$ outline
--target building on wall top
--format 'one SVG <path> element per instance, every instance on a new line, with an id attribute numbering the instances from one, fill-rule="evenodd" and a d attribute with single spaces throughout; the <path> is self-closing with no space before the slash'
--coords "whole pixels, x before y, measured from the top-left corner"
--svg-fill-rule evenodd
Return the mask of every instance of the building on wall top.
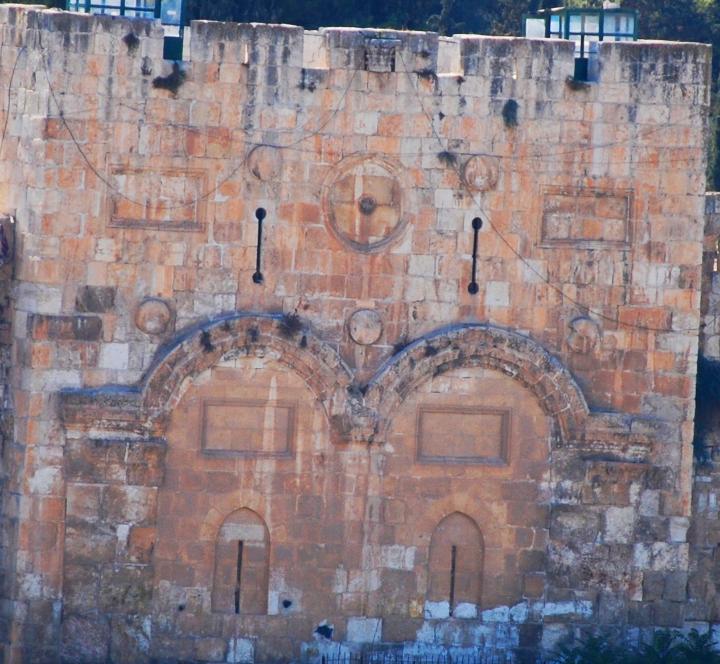
<path id="1" fill-rule="evenodd" d="M 550 38 L 572 40 L 575 44 L 576 53 L 575 68 L 575 78 L 582 81 L 597 80 L 598 54 L 598 43 L 605 41 L 633 41 L 638 39 L 638 14 L 636 10 L 620 8 L 618 4 L 606 1 L 602 8 L 569 8 L 563 7 L 541 10 L 536 13 L 526 15 L 523 20 L 523 35 L 529 38 Z"/>
<path id="2" fill-rule="evenodd" d="M 178 60 L 182 59 L 183 35 L 185 24 L 185 0 L 67 0 L 66 7 L 68 11 L 98 15 L 117 16 L 132 18 L 159 19 L 164 31 L 164 41 L 163 58 L 171 60 Z"/>

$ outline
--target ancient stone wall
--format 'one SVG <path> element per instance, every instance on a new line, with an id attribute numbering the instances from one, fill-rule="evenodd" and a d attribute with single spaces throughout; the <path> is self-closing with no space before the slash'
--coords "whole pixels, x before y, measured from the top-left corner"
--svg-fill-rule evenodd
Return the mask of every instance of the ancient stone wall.
<path id="1" fill-rule="evenodd" d="M 623 631 L 684 625 L 687 614 L 694 394 L 701 292 L 709 49 L 699 45 L 639 42 L 600 45 L 599 81 L 583 85 L 573 80 L 573 46 L 564 42 L 332 28 L 310 33 L 291 26 L 193 23 L 182 64 L 162 61 L 162 30 L 153 23 L 2 5 L 0 9 L 0 78 L 6 91 L 0 201 L 17 218 L 13 335 L 14 451 L 7 464 L 19 504 L 9 531 L 15 542 L 4 614 L 13 617 L 4 644 L 7 661 L 269 661 L 387 646 L 409 653 L 502 652 L 515 661 L 532 661 L 559 641 L 598 625 Z"/>

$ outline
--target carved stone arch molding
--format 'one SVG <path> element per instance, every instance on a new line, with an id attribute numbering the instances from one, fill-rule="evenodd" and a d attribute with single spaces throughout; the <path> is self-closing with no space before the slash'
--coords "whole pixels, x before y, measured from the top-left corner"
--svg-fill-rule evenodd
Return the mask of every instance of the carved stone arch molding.
<path id="1" fill-rule="evenodd" d="M 67 431 L 97 439 L 163 438 L 169 418 L 189 380 L 227 358 L 272 352 L 280 362 L 302 377 L 319 401 L 329 419 L 332 438 L 337 441 L 383 442 L 400 403 L 415 389 L 430 378 L 458 367 L 486 367 L 513 377 L 533 393 L 555 426 L 555 444 L 577 446 L 611 460 L 644 460 L 654 439 L 662 435 L 663 423 L 620 414 L 590 412 L 581 390 L 568 370 L 540 344 L 521 334 L 486 324 L 468 324 L 442 328 L 415 341 L 389 359 L 366 386 L 360 385 L 334 348 L 317 337 L 309 326 L 296 318 L 275 314 L 233 313 L 187 329 L 158 351 L 155 361 L 137 385 L 64 390 L 60 394 L 60 412 Z"/>
<path id="2" fill-rule="evenodd" d="M 513 378 L 533 392 L 545 413 L 551 417 L 557 428 L 558 443 L 564 444 L 581 436 L 590 411 L 581 390 L 568 370 L 539 344 L 528 337 L 491 325 L 471 324 L 440 329 L 411 343 L 382 367 L 369 384 L 365 394 L 366 405 L 378 413 L 377 435 L 380 440 L 384 440 L 399 405 L 410 393 L 432 377 L 459 367 L 481 367 L 497 370 Z"/>
<path id="3" fill-rule="evenodd" d="M 259 355 L 272 351 L 279 361 L 287 366 L 304 380 L 323 407 L 331 423 L 341 430 L 348 425 L 348 411 L 353 410 L 348 403 L 352 374 L 335 350 L 316 336 L 296 318 L 275 314 L 254 314 L 239 313 L 210 321 L 186 330 L 168 345 L 160 349 L 152 365 L 136 386 L 106 386 L 98 388 L 65 390 L 60 394 L 61 416 L 67 429 L 94 432 L 102 436 L 131 434 L 144 437 L 163 436 L 171 414 L 189 380 L 233 355 Z"/>

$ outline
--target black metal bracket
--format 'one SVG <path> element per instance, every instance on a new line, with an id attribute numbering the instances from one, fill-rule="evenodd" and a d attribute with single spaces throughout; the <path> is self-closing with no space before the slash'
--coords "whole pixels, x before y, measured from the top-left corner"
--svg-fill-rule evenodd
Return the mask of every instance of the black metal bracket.
<path id="1" fill-rule="evenodd" d="M 479 291 L 479 287 L 476 279 L 477 269 L 477 260 L 478 240 L 479 232 L 482 227 L 482 221 L 479 217 L 475 217 L 472 221 L 472 226 L 474 233 L 473 239 L 472 262 L 472 279 L 468 286 L 468 292 L 473 295 L 477 294 Z"/>
<path id="2" fill-rule="evenodd" d="M 255 272 L 252 276 L 252 279 L 255 284 L 262 284 L 264 279 L 261 269 L 262 238 L 262 225 L 263 221 L 266 216 L 266 210 L 261 207 L 256 209 L 255 214 L 258 224 L 258 233 L 256 253 L 256 268 Z"/>

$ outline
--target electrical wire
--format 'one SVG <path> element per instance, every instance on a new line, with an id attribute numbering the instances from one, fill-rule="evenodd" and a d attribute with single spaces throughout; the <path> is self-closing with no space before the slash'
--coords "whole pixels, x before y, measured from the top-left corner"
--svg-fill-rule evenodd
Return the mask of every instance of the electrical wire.
<path id="1" fill-rule="evenodd" d="M 491 229 L 500 240 L 525 267 L 538 277 L 550 288 L 560 295 L 561 301 L 566 300 L 589 314 L 620 327 L 625 327 L 646 332 L 659 333 L 687 333 L 698 332 L 698 327 L 683 329 L 668 329 L 622 321 L 619 317 L 612 317 L 591 308 L 565 293 L 563 288 L 552 283 L 549 278 L 536 269 L 513 245 L 499 229 L 475 194 L 468 186 L 464 180 L 459 166 L 454 165 L 461 186 L 472 199 L 483 214 L 483 221 L 486 221 Z M 411 86 L 415 91 L 421 109 L 428 119 L 436 139 L 441 147 L 445 146 L 443 140 L 435 130 L 433 119 L 424 106 L 422 98 L 411 76 L 411 72 L 406 67 L 401 53 L 398 53 L 403 64 L 403 68 L 410 81 Z"/>
<path id="2" fill-rule="evenodd" d="M 564 292 L 563 288 L 554 284 L 520 253 L 494 223 L 475 193 L 465 183 L 459 165 L 451 163 L 463 188 L 482 212 L 490 228 L 500 240 L 524 266 L 550 288 L 559 294 L 562 300 L 566 300 L 588 313 L 617 326 L 635 329 L 647 332 L 670 333 L 697 332 L 697 328 L 677 329 L 661 328 L 623 321 L 618 317 L 609 316 L 582 303 Z M 44 51 L 42 48 L 40 56 L 52 100 L 57 108 L 62 123 L 87 166 L 96 177 L 119 196 L 134 205 L 144 206 L 145 202 L 139 202 L 126 195 L 104 176 L 89 158 L 78 141 L 63 112 L 63 108 L 52 85 Z M 548 152 L 535 156 L 500 155 L 478 151 L 454 153 L 512 160 L 540 158 L 557 164 L 558 157 L 571 155 L 630 144 L 631 138 L 553 152 Z M 246 147 L 271 147 L 281 149 L 292 149 L 301 143 L 320 134 L 339 113 L 350 90 L 358 70 L 354 70 L 336 106 L 324 122 L 315 129 L 286 144 L 257 143 L 245 142 Z M 433 115 L 426 109 L 421 95 L 402 57 L 402 52 L 397 52 L 422 112 L 428 120 L 429 127 L 442 152 L 453 153 L 437 131 Z M 164 209 L 175 209 L 191 207 L 208 198 L 239 172 L 246 162 L 246 157 L 213 187 L 191 201 L 166 207 Z M 666 125 L 646 129 L 642 138 L 666 129 Z M 633 159 L 615 162 L 637 167 L 639 163 Z M 610 162 L 604 162 L 587 166 L 604 166 Z M 651 165 L 657 160 L 648 160 Z M 418 155 L 417 151 L 407 154 Z M 669 146 L 661 149 L 674 149 Z"/>
<path id="3" fill-rule="evenodd" d="M 89 158 L 78 141 L 76 136 L 66 119 L 51 82 L 50 76 L 44 55 L 45 50 L 41 49 L 40 57 L 51 97 L 59 112 L 59 116 L 62 123 L 83 160 L 94 175 L 121 198 L 134 205 L 142 207 L 146 206 L 146 201 L 140 202 L 126 195 L 98 170 Z M 245 166 L 247 156 L 237 166 L 233 168 L 212 187 L 190 201 L 183 203 L 163 206 L 164 210 L 183 209 L 194 206 L 207 199 L 219 190 L 222 186 L 236 175 Z M 319 134 L 329 125 L 339 112 L 350 89 L 358 70 L 354 70 L 336 106 L 326 120 L 313 130 L 286 145 L 276 146 L 282 149 L 294 146 Z M 265 144 L 258 144 L 258 147 Z"/>
<path id="4" fill-rule="evenodd" d="M 7 132 L 10 114 L 11 96 L 13 83 L 18 63 L 21 55 L 26 49 L 25 45 L 19 49 L 14 62 L 8 84 L 7 97 L 7 107 L 2 133 L 0 136 L 0 155 L 2 155 L 2 151 Z"/>

